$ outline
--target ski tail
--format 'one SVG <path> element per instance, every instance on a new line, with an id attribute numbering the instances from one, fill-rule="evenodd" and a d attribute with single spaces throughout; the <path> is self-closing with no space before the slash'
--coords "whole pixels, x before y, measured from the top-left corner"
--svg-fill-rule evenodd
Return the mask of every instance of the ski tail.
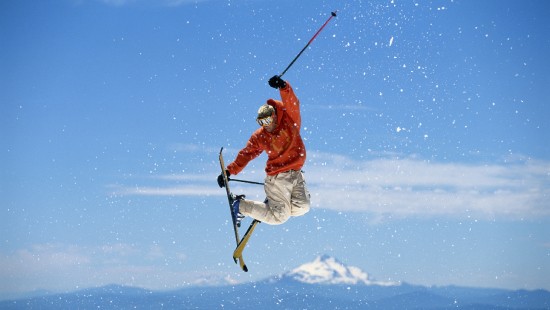
<path id="1" fill-rule="evenodd" d="M 233 258 L 234 260 L 239 257 L 242 257 L 242 253 L 248 242 L 256 226 L 256 225 L 261 222 L 255 219 L 254 219 L 250 225 L 242 239 L 238 244 L 233 254 Z"/>

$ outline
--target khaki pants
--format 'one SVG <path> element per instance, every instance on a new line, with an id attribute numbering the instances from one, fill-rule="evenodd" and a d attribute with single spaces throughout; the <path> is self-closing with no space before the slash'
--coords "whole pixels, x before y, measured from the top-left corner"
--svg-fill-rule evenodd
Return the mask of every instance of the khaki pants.
<path id="1" fill-rule="evenodd" d="M 243 215 L 251 217 L 267 224 L 274 225 L 282 224 L 288 220 L 291 216 L 301 216 L 308 212 L 310 208 L 310 195 L 307 189 L 305 180 L 302 172 L 292 170 L 273 176 L 266 176 L 264 188 L 267 196 L 267 203 L 243 199 L 239 206 L 240 211 Z"/>

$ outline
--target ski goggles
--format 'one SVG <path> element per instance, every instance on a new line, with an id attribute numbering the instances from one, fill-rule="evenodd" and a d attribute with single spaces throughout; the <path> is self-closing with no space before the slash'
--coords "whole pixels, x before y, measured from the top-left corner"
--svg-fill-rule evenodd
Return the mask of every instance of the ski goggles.
<path id="1" fill-rule="evenodd" d="M 263 127 L 268 126 L 273 122 L 273 117 L 274 116 L 270 115 L 269 116 L 258 119 L 257 120 L 258 124 Z"/>

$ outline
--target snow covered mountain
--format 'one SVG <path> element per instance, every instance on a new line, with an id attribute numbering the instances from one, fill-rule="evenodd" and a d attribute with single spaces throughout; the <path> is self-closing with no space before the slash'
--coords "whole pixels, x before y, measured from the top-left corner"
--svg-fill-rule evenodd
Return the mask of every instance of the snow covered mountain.
<path id="1" fill-rule="evenodd" d="M 312 262 L 306 263 L 282 275 L 282 278 L 291 279 L 300 282 L 310 284 L 346 284 L 355 285 L 359 284 L 370 285 L 393 286 L 400 284 L 396 282 L 383 282 L 370 279 L 368 274 L 357 267 L 351 266 L 347 266 L 332 257 L 327 255 L 319 256 Z"/>
<path id="2" fill-rule="evenodd" d="M 330 256 L 319 256 L 312 262 L 306 263 L 280 276 L 257 282 L 219 286 L 195 286 L 173 291 L 155 291 L 139 288 L 112 285 L 59 294 L 50 294 L 22 299 L 0 301 L 0 309 L 129 309 L 137 308 L 154 309 L 233 309 L 237 310 L 260 309 L 374 309 L 378 310 L 397 309 L 486 309 L 550 309 L 550 292 L 543 290 L 528 291 L 448 286 L 444 287 L 427 287 L 403 283 L 374 281 L 360 268 L 347 266 Z"/>

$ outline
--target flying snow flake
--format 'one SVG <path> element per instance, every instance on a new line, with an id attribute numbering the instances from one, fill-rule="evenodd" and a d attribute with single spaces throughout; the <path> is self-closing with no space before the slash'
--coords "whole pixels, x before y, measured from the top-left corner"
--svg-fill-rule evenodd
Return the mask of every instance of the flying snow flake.
<path id="1" fill-rule="evenodd" d="M 393 35 L 390 39 L 389 44 L 390 48 L 392 46 L 394 39 Z"/>

